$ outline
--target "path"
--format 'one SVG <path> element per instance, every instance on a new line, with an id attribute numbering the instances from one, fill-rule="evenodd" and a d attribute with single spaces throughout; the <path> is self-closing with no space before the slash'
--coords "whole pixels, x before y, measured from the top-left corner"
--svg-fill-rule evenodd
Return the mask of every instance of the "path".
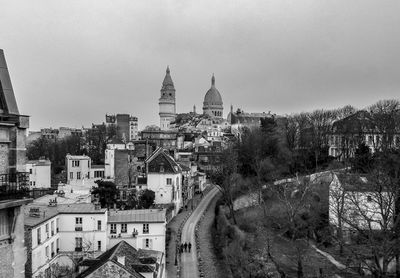
<path id="1" fill-rule="evenodd" d="M 181 256 L 181 277 L 186 278 L 194 278 L 199 277 L 197 255 L 195 240 L 195 226 L 214 197 L 219 191 L 217 187 L 213 187 L 203 198 L 197 207 L 193 212 L 186 222 L 183 228 L 182 233 L 182 242 L 192 242 L 192 248 L 191 252 L 183 252 Z"/>

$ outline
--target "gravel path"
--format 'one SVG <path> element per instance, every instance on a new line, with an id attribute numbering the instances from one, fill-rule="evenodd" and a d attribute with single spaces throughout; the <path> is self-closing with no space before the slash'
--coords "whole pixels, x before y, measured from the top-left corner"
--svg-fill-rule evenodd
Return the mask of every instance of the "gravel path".
<path id="1" fill-rule="evenodd" d="M 211 230 L 214 221 L 215 215 L 215 210 L 216 202 L 220 196 L 220 192 L 211 202 L 200 223 L 199 228 L 199 237 L 200 247 L 201 265 L 202 263 L 201 270 L 206 278 L 216 278 L 223 277 L 223 275 L 220 275 L 220 271 L 217 264 L 218 261 L 215 256 L 214 251 L 212 239 Z"/>

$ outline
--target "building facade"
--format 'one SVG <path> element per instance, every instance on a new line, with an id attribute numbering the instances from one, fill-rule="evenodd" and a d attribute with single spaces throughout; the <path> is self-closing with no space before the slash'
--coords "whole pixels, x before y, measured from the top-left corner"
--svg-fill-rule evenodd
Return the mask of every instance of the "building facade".
<path id="1" fill-rule="evenodd" d="M 32 200 L 28 199 L 28 176 L 25 171 L 26 153 L 26 130 L 29 126 L 29 117 L 20 114 L 18 108 L 7 66 L 3 50 L 0 48 L 0 158 L 0 186 L 1 190 L 0 199 L 0 277 L 10 277 L 21 278 L 25 276 L 26 248 L 24 242 L 24 207 Z"/>
<path id="2" fill-rule="evenodd" d="M 51 186 L 51 161 L 47 159 L 42 159 L 38 160 L 33 160 L 27 161 L 26 168 L 26 170 L 29 174 L 29 184 L 30 188 L 50 188 Z"/>
<path id="3" fill-rule="evenodd" d="M 108 249 L 119 243 L 122 239 L 135 248 L 155 250 L 165 253 L 166 215 L 166 211 L 162 209 L 144 209 L 140 210 L 110 211 L 108 219 L 108 237 L 109 242 Z"/>
<path id="4" fill-rule="evenodd" d="M 174 204 L 175 212 L 176 214 L 182 206 L 182 171 L 180 167 L 170 155 L 166 153 L 164 149 L 158 148 L 146 161 L 147 183 L 147 189 L 151 190 L 155 192 L 155 204 Z"/>

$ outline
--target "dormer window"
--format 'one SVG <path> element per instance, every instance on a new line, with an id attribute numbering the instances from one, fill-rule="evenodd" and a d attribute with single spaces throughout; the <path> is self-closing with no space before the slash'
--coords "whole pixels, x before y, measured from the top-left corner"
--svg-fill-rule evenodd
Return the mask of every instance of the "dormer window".
<path id="1" fill-rule="evenodd" d="M 160 173 L 163 173 L 164 171 L 164 165 L 162 162 L 160 165 Z"/>

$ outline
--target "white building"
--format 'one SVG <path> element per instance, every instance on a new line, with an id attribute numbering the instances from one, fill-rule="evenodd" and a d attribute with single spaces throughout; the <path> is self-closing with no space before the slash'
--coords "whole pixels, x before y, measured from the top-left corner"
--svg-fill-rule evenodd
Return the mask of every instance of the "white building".
<path id="1" fill-rule="evenodd" d="M 92 165 L 91 158 L 85 155 L 69 155 L 69 153 L 66 157 L 67 177 L 67 185 L 70 185 L 78 191 L 85 191 L 90 190 L 93 186 L 97 186 L 96 181 L 105 177 L 105 166 L 101 165 Z"/>
<path id="2" fill-rule="evenodd" d="M 130 141 L 137 140 L 138 138 L 139 129 L 138 128 L 138 118 L 136 117 L 130 116 L 129 121 L 129 137 Z"/>
<path id="3" fill-rule="evenodd" d="M 92 204 L 72 204 L 70 205 L 59 205 L 58 207 L 60 222 L 59 226 L 61 234 L 61 239 L 60 250 L 64 252 L 79 252 L 94 253 L 103 252 L 106 250 L 107 242 L 107 220 L 108 218 L 106 209 L 102 209 Z"/>
<path id="4" fill-rule="evenodd" d="M 51 272 L 51 265 L 56 262 L 59 251 L 60 244 L 59 221 L 58 212 L 56 207 L 40 206 L 31 204 L 26 207 L 25 214 L 25 227 L 26 239 L 25 243 L 27 247 L 27 262 L 25 268 L 26 277 L 36 277 L 40 275 L 49 275 Z"/>
<path id="5" fill-rule="evenodd" d="M 170 155 L 167 154 L 162 148 L 158 148 L 146 161 L 147 183 L 147 189 L 151 190 L 155 192 L 155 204 L 174 204 L 176 214 L 182 206 L 182 173 L 181 168 Z"/>
<path id="6" fill-rule="evenodd" d="M 27 161 L 26 167 L 26 171 L 29 172 L 29 182 L 30 188 L 50 188 L 51 186 L 51 164 L 50 160 L 41 159 L 39 160 L 33 160 Z"/>
<path id="7" fill-rule="evenodd" d="M 65 258 L 76 257 L 96 256 L 106 251 L 107 243 L 107 214 L 106 209 L 102 209 L 92 204 L 81 204 L 59 205 L 55 198 L 47 205 L 39 204 L 34 202 L 27 207 L 25 211 L 25 234 L 28 258 L 25 268 L 27 277 L 36 277 L 40 275 L 43 277 L 53 277 L 54 271 L 54 266 L 63 264 L 73 269 L 74 266 L 71 260 Z"/>
<path id="8" fill-rule="evenodd" d="M 108 249 L 111 248 L 122 240 L 124 240 L 136 249 L 145 249 L 156 250 L 165 253 L 166 215 L 166 211 L 162 209 L 144 209 L 142 210 L 134 210 L 110 211 L 108 219 L 108 238 L 109 242 Z"/>
<path id="9" fill-rule="evenodd" d="M 336 229 L 341 229 L 343 233 L 345 240 L 349 241 L 351 235 L 358 231 L 363 231 L 381 230 L 384 226 L 388 230 L 392 224 L 392 216 L 394 215 L 395 197 L 389 192 L 383 188 L 378 187 L 370 182 L 364 177 L 354 176 L 356 175 L 338 173 L 333 175 L 332 181 L 329 187 L 329 223 Z"/>
<path id="10" fill-rule="evenodd" d="M 91 158 L 85 155 L 69 155 L 69 153 L 66 157 L 67 179 L 67 183 L 69 184 L 84 185 L 85 181 L 89 180 L 90 175 L 91 163 Z"/>

